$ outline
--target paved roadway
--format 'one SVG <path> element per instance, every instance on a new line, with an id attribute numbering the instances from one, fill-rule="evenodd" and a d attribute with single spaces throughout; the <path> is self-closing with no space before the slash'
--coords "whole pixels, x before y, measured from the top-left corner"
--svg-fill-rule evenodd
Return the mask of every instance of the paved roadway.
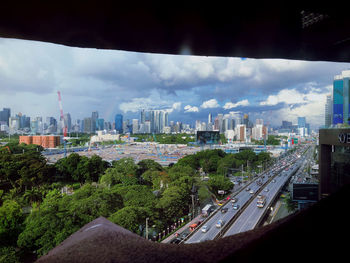
<path id="1" fill-rule="evenodd" d="M 196 243 L 201 242 L 207 240 L 212 240 L 220 233 L 221 229 L 215 226 L 217 222 L 221 219 L 227 224 L 231 219 L 239 210 L 234 210 L 231 201 L 230 201 L 220 208 L 228 208 L 228 210 L 225 214 L 219 211 L 208 221 L 204 225 L 208 226 L 208 230 L 205 234 L 200 229 L 197 231 L 187 240 L 183 243 L 189 244 L 190 243 Z M 246 188 L 241 191 L 235 196 L 238 200 L 235 204 L 240 205 L 240 209 L 253 195 L 246 191 Z M 256 178 L 249 186 L 254 192 L 257 191 L 259 186 L 256 183 Z M 266 175 L 263 182 L 266 182 L 268 178 Z"/>
<path id="2" fill-rule="evenodd" d="M 267 197 L 266 203 L 268 204 L 274 196 L 289 178 L 292 173 L 290 167 L 288 173 L 283 173 L 283 176 L 278 176 L 286 167 L 297 160 L 296 153 L 291 156 L 289 155 L 280 160 L 277 164 L 273 165 L 270 169 L 262 174 L 248 186 L 255 192 L 252 194 L 244 189 L 235 196 L 238 199 L 236 203 L 240 206 L 240 209 L 251 201 L 256 192 L 262 190 L 262 186 L 258 185 L 256 181 L 260 180 L 263 186 L 270 178 L 269 176 L 273 177 L 277 181 L 274 183 L 271 182 L 263 189 L 268 188 L 269 192 L 263 192 Z M 206 222 L 184 242 L 186 244 L 203 242 L 203 241 L 215 239 L 220 233 L 221 236 L 221 228 L 216 227 L 216 223 L 221 219 L 223 220 L 225 225 L 240 211 L 238 210 L 234 210 L 231 201 L 222 206 L 228 209 L 227 213 L 223 213 L 219 211 L 215 214 Z M 225 236 L 240 232 L 247 231 L 244 229 L 248 229 L 252 226 L 255 226 L 259 220 L 267 205 L 263 208 L 258 208 L 256 205 L 256 200 L 253 201 L 242 213 L 236 220 L 240 219 L 240 225 L 236 226 L 231 230 L 232 227 L 228 230 Z M 200 229 L 205 225 L 210 229 L 204 234 Z M 248 225 L 243 226 L 241 224 L 245 223 Z M 300 166 L 300 162 L 298 160 L 298 166 Z M 295 163 L 293 167 L 297 167 Z"/>
<path id="3" fill-rule="evenodd" d="M 251 202 L 237 219 L 227 231 L 224 235 L 224 237 L 247 231 L 255 228 L 258 224 L 260 220 L 264 215 L 267 209 L 269 209 L 270 205 L 274 198 L 280 191 L 283 186 L 290 178 L 293 173 L 299 168 L 301 164 L 300 160 L 299 160 L 291 166 L 288 171 L 284 171 L 282 172 L 274 178 L 275 182 L 271 181 L 261 190 L 261 194 L 266 196 L 266 203 L 263 208 L 259 208 L 256 204 L 257 198 L 256 198 Z M 268 192 L 264 191 L 268 188 Z"/>

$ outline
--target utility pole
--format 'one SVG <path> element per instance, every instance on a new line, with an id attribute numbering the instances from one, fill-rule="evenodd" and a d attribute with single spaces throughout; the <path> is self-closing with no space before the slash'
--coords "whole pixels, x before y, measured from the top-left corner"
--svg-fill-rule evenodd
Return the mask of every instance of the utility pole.
<path id="1" fill-rule="evenodd" d="M 192 202 L 192 214 L 194 219 L 195 216 L 194 211 L 195 213 L 194 204 L 194 196 L 195 195 L 191 194 Z"/>
<path id="2" fill-rule="evenodd" d="M 148 241 L 148 222 L 149 218 L 147 216 L 146 221 L 146 238 Z"/>

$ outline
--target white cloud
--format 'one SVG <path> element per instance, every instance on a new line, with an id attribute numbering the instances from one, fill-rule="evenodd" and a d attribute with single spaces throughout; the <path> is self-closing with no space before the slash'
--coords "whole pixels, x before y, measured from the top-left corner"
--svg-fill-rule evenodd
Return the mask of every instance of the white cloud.
<path id="1" fill-rule="evenodd" d="M 121 110 L 125 113 L 130 112 L 136 113 L 142 109 L 161 109 L 165 110 L 169 113 L 171 113 L 175 110 L 180 110 L 181 108 L 181 102 L 172 102 L 168 100 L 164 100 L 156 90 L 152 90 L 150 96 L 148 97 L 142 97 L 134 98 L 131 100 L 126 102 L 120 103 L 119 108 Z"/>
<path id="2" fill-rule="evenodd" d="M 220 106 L 217 101 L 216 99 L 209 99 L 211 100 L 204 101 L 200 107 L 203 108 L 215 108 L 220 107 Z"/>
<path id="3" fill-rule="evenodd" d="M 304 94 L 300 92 L 295 89 L 282 89 L 278 94 L 274 95 L 269 95 L 268 98 L 264 101 L 260 102 L 261 107 L 262 106 L 271 106 L 276 105 L 279 103 L 285 103 L 289 105 L 300 103 L 307 103 L 315 101 L 319 100 L 321 95 L 322 99 L 324 95 L 325 94 L 319 93 L 319 89 L 309 89 L 309 93 Z"/>
<path id="4" fill-rule="evenodd" d="M 246 106 L 250 105 L 249 101 L 247 99 L 243 99 L 245 100 L 242 100 L 236 103 L 229 102 L 225 103 L 226 104 L 222 107 L 225 109 L 230 109 L 235 108 L 239 106 Z"/>
<path id="5" fill-rule="evenodd" d="M 195 106 L 186 105 L 184 108 L 184 109 L 186 113 L 189 112 L 199 112 L 199 108 Z"/>
<path id="6" fill-rule="evenodd" d="M 169 113 L 171 113 L 175 110 L 180 110 L 181 108 L 181 102 L 177 102 L 173 103 L 172 107 L 168 109 L 165 110 Z"/>
<path id="7" fill-rule="evenodd" d="M 270 110 L 269 113 L 271 116 L 267 117 L 276 125 L 280 125 L 280 123 L 275 123 L 275 121 L 279 121 L 282 119 L 296 121 L 298 116 L 306 116 L 306 121 L 312 125 L 318 127 L 323 123 L 324 117 L 324 110 L 326 99 L 326 95 L 330 94 L 331 86 L 325 87 L 325 92 L 321 93 L 320 94 L 319 89 L 309 89 L 308 88 L 309 92 L 304 94 L 294 89 L 286 89 L 282 90 L 276 95 L 271 95 L 264 101 L 259 104 L 262 105 L 268 105 L 272 106 L 281 103 L 285 103 L 290 107 L 284 107 L 276 111 L 273 111 L 273 117 Z"/>

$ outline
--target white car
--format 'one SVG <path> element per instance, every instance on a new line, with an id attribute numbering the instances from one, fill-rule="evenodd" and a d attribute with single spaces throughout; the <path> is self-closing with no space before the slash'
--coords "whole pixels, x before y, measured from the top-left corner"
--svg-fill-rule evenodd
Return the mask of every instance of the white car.
<path id="1" fill-rule="evenodd" d="M 216 225 L 217 228 L 221 228 L 224 224 L 224 222 L 221 218 L 220 221 L 219 219 Z"/>
<path id="2" fill-rule="evenodd" d="M 209 227 L 206 225 L 204 225 L 201 229 L 202 232 L 205 233 L 209 230 Z"/>
<path id="3" fill-rule="evenodd" d="M 252 190 L 250 190 L 250 194 L 254 194 L 254 191 Z"/>

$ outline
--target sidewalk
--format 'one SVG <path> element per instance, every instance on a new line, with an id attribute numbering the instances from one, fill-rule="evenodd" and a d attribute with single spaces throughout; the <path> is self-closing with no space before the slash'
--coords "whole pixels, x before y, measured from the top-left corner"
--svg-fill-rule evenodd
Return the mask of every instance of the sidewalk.
<path id="1" fill-rule="evenodd" d="M 201 215 L 199 215 L 193 219 L 185 225 L 176 231 L 168 237 L 162 241 L 160 242 L 163 243 L 170 243 L 170 241 L 174 239 L 176 237 L 176 233 L 180 234 L 186 230 L 189 229 L 189 226 L 194 223 L 197 222 L 202 219 Z"/>

